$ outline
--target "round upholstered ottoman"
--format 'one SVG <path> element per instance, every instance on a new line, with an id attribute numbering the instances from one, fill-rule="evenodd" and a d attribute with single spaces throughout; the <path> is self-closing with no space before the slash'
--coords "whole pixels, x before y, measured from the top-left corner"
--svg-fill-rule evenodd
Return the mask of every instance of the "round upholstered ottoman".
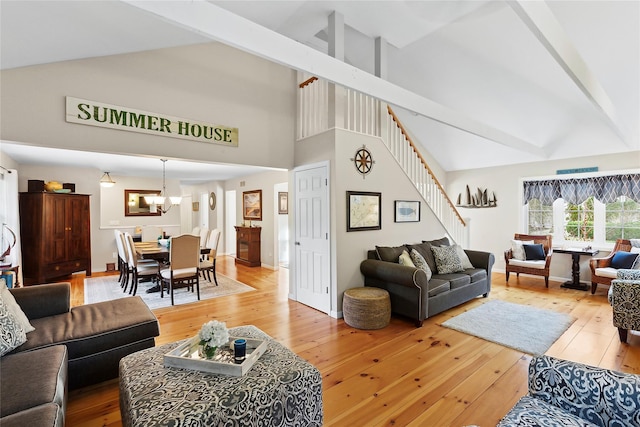
<path id="1" fill-rule="evenodd" d="M 374 287 L 360 287 L 346 290 L 343 297 L 343 311 L 344 321 L 350 326 L 361 329 L 380 329 L 386 327 L 390 321 L 391 310 L 389 293 L 386 290 Z"/>

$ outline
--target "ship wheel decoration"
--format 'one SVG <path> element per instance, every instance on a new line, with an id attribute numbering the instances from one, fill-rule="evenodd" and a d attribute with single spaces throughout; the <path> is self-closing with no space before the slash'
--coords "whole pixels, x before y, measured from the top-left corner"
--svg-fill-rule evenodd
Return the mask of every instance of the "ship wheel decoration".
<path id="1" fill-rule="evenodd" d="M 350 159 L 354 164 L 358 172 L 362 175 L 364 179 L 367 174 L 371 172 L 372 167 L 375 162 L 372 158 L 370 151 L 363 144 L 362 148 L 358 149 L 355 154 L 354 158 Z"/>

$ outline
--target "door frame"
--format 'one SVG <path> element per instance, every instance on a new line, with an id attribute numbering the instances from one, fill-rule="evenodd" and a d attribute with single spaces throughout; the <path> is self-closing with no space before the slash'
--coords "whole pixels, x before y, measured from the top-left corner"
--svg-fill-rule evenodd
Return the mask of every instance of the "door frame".
<path id="1" fill-rule="evenodd" d="M 327 201 L 324 213 L 326 216 L 328 235 L 328 252 L 329 263 L 328 267 L 329 287 L 329 316 L 338 318 L 336 299 L 337 291 L 336 285 L 335 258 L 334 260 L 335 251 L 333 245 L 334 237 L 333 222 L 331 221 L 332 201 L 332 191 L 331 170 L 329 161 L 323 161 L 314 163 L 302 165 L 293 169 L 292 185 L 289 190 L 290 195 L 289 212 L 289 219 L 290 229 L 295 232 L 289 241 L 290 257 L 289 281 L 291 285 L 289 287 L 289 298 L 298 302 L 297 295 L 298 288 L 297 275 L 299 262 L 295 244 L 299 237 L 299 231 L 297 226 L 295 209 L 297 206 L 297 173 L 307 170 L 324 167 L 326 171 L 327 187 Z"/>

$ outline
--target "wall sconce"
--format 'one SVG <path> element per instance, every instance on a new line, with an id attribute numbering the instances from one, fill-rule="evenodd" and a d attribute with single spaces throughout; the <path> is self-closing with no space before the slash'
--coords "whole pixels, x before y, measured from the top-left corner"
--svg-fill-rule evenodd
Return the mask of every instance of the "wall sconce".
<path id="1" fill-rule="evenodd" d="M 99 182 L 102 187 L 112 187 L 116 184 L 115 183 L 110 176 L 109 172 L 104 172 L 104 173 Z"/>

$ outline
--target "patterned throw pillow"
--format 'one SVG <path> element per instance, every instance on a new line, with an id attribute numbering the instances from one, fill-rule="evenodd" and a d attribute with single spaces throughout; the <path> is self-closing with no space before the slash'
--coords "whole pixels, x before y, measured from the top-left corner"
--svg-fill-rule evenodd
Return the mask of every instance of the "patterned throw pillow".
<path id="1" fill-rule="evenodd" d="M 6 305 L 8 310 L 14 315 L 16 319 L 22 326 L 26 334 L 36 329 L 30 324 L 30 323 L 27 317 L 11 293 L 6 286 L 4 279 L 0 279 L 0 300 L 3 300 Z"/>
<path id="2" fill-rule="evenodd" d="M 434 255 L 438 274 L 446 274 L 464 271 L 460 259 L 454 246 L 433 247 L 432 245 L 431 249 Z"/>
<path id="3" fill-rule="evenodd" d="M 398 259 L 398 263 L 401 265 L 408 266 L 414 268 L 416 267 L 412 261 L 412 260 L 409 254 L 406 250 L 404 250 Z"/>
<path id="4" fill-rule="evenodd" d="M 523 261 L 526 259 L 526 255 L 524 249 L 524 244 L 532 244 L 536 243 L 532 240 L 530 241 L 512 240 L 511 241 L 512 257 L 515 259 Z"/>
<path id="5" fill-rule="evenodd" d="M 23 344 L 26 340 L 26 335 L 24 330 L 13 314 L 8 309 L 4 301 L 0 298 L 0 356 L 2 356 Z"/>
<path id="6" fill-rule="evenodd" d="M 413 262 L 417 269 L 421 269 L 425 271 L 427 276 L 427 280 L 430 280 L 432 276 L 432 271 L 424 257 L 415 249 L 412 249 L 410 255 Z"/>

